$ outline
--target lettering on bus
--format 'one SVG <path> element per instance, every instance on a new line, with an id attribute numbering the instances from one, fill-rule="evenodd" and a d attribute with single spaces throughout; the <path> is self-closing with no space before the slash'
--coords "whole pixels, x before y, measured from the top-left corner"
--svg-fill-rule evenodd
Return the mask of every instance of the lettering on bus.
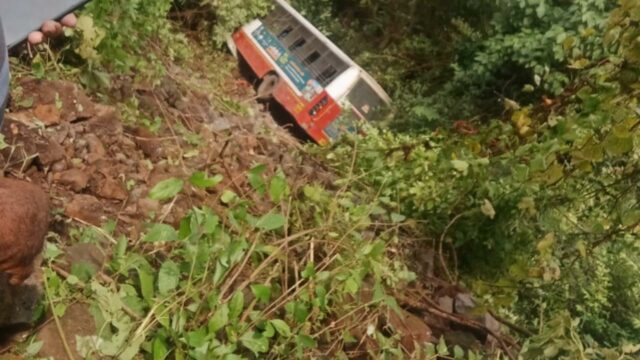
<path id="1" fill-rule="evenodd" d="M 315 79 L 311 73 L 301 61 L 287 50 L 274 34 L 272 34 L 263 24 L 251 34 L 257 42 L 269 55 L 302 94 L 305 100 L 310 101 L 324 90 L 320 83 Z"/>

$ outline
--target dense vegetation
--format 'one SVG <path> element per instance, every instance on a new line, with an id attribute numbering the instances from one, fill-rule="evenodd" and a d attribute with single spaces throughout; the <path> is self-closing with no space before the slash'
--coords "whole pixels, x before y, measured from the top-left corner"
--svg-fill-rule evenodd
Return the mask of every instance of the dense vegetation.
<path id="1" fill-rule="evenodd" d="M 353 139 L 334 149 L 332 159 L 343 159 L 356 150 L 360 155 L 355 166 L 384 197 L 394 199 L 404 215 L 420 220 L 424 231 L 436 240 L 452 243 L 458 255 L 462 280 L 491 305 L 501 307 L 518 321 L 538 330 L 538 335 L 530 338 L 522 354 L 526 358 L 605 358 L 617 346 L 631 354 L 640 340 L 637 313 L 640 300 L 637 235 L 639 220 L 637 184 L 638 128 L 637 94 L 638 78 L 638 4 L 633 1 L 522 1 L 393 2 L 328 2 L 309 11 L 332 9 L 334 16 L 319 17 L 343 44 L 359 44 L 354 55 L 370 66 L 396 95 L 396 116 L 390 120 L 394 131 L 382 131 L 363 140 Z M 424 21 L 423 11 L 432 15 Z M 356 22 L 358 26 L 338 26 Z"/>
<path id="2" fill-rule="evenodd" d="M 314 184 L 291 189 L 282 173 L 267 176 L 259 165 L 247 175 L 255 193 L 272 206 L 267 213 L 255 213 L 253 203 L 228 190 L 220 197 L 229 209 L 227 214 L 213 214 L 209 208 L 193 209 L 177 231 L 165 224 L 152 224 L 142 241 L 153 244 L 174 241 L 170 258 L 147 252 L 143 244 L 128 248 L 122 239 L 110 267 L 120 284 L 109 289 L 95 282 L 84 293 L 101 305 L 100 315 L 112 330 L 97 349 L 86 343 L 87 352 L 131 358 L 140 350 L 156 359 L 217 356 L 228 360 L 253 355 L 258 358 L 312 357 L 357 340 L 341 326 L 344 321 L 357 321 L 358 309 L 367 308 L 370 315 L 398 308 L 394 293 L 421 276 L 396 248 L 412 253 L 435 247 L 444 253 L 440 270 L 445 280 L 471 289 L 484 306 L 526 329 L 520 356 L 524 359 L 635 359 L 640 349 L 640 214 L 638 186 L 640 179 L 640 113 L 637 102 L 640 83 L 640 4 L 633 0 L 435 0 L 321 0 L 295 0 L 294 4 L 384 84 L 394 98 L 393 113 L 365 138 L 348 137 L 332 148 L 309 150 L 330 164 L 340 176 L 331 189 Z M 231 28 L 267 10 L 269 1 L 94 0 L 82 20 L 63 67 L 98 93 L 106 93 L 112 76 L 128 74 L 158 82 L 165 70 L 159 53 L 178 60 L 190 58 L 189 40 L 174 29 L 187 23 L 216 48 Z M 283 290 L 278 277 L 290 270 L 279 252 L 290 243 L 305 253 L 294 270 L 301 286 Z M 381 346 L 373 356 L 401 356 L 402 350 L 394 334 L 367 328 Z M 170 201 L 186 186 L 177 179 L 154 190 L 157 200 Z M 51 291 L 65 295 L 73 285 L 48 273 Z M 191 178 L 191 186 L 212 187 L 220 181 L 200 173 Z M 177 24 L 168 20 L 183 9 L 196 9 L 198 15 Z M 425 346 L 427 353 L 449 353 L 442 344 Z M 420 234 L 421 242 L 402 243 L 406 233 Z M 354 299 L 365 289 L 374 289 L 370 300 Z M 254 271 L 237 287 L 236 279 L 246 269 Z M 42 74 L 42 62 L 34 61 L 33 72 Z M 139 52 L 152 41 L 157 51 Z M 366 236 L 374 226 L 375 242 Z"/>

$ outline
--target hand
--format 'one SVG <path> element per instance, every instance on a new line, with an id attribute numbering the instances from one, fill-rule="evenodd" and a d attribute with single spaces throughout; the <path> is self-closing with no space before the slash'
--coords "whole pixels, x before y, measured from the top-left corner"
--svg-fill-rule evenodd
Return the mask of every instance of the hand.
<path id="1" fill-rule="evenodd" d="M 58 36 L 62 33 L 64 27 L 75 27 L 77 22 L 77 17 L 73 14 L 68 14 L 59 22 L 51 20 L 45 21 L 42 25 L 41 30 L 30 33 L 28 37 L 28 41 L 31 45 L 35 45 L 39 44 L 43 42 L 48 38 L 52 38 Z"/>

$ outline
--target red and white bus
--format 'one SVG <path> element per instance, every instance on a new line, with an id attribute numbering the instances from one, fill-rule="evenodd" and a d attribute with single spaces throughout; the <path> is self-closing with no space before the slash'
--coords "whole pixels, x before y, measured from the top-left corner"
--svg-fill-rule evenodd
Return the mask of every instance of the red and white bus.
<path id="1" fill-rule="evenodd" d="M 356 131 L 357 120 L 373 120 L 379 109 L 387 107 L 391 99 L 378 83 L 298 12 L 284 0 L 275 0 L 275 8 L 265 17 L 248 23 L 233 34 L 229 44 L 233 52 L 244 60 L 261 82 L 258 88 L 258 98 L 272 98 L 284 107 L 307 134 L 316 142 L 323 145 L 337 139 L 346 132 Z"/>

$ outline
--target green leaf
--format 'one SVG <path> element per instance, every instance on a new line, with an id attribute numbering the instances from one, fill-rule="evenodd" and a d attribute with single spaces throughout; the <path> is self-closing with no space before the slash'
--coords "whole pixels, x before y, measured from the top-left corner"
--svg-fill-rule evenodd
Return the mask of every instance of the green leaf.
<path id="1" fill-rule="evenodd" d="M 42 341 L 33 341 L 33 342 L 29 344 L 25 351 L 25 355 L 31 356 L 34 357 L 39 353 L 45 343 Z"/>
<path id="2" fill-rule="evenodd" d="M 545 253 L 549 252 L 556 243 L 555 233 L 549 233 L 537 244 L 537 248 L 539 252 L 544 254 Z"/>
<path id="3" fill-rule="evenodd" d="M 631 209 L 621 215 L 622 219 L 622 225 L 626 227 L 627 227 L 638 224 L 640 221 L 640 210 L 632 209 Z"/>
<path id="4" fill-rule="evenodd" d="M 316 348 L 317 344 L 315 340 L 311 337 L 307 335 L 297 335 L 296 338 L 296 345 L 304 349 L 307 348 Z"/>
<path id="5" fill-rule="evenodd" d="M 391 213 L 391 221 L 394 223 L 401 223 L 405 221 L 406 220 L 406 216 L 396 213 Z"/>
<path id="6" fill-rule="evenodd" d="M 483 205 L 481 207 L 481 211 L 484 215 L 493 220 L 495 218 L 496 214 L 495 210 L 492 203 L 487 199 L 484 199 Z"/>
<path id="7" fill-rule="evenodd" d="M 178 240 L 178 234 L 176 230 L 171 226 L 166 224 L 161 224 L 157 223 L 152 225 L 147 234 L 143 237 L 142 241 L 150 243 L 165 242 L 170 242 Z"/>
<path id="8" fill-rule="evenodd" d="M 175 178 L 171 178 L 160 182 L 149 192 L 149 198 L 160 201 L 170 199 L 174 197 L 182 191 L 184 185 L 184 181 L 180 179 Z"/>
<path id="9" fill-rule="evenodd" d="M 266 191 L 266 185 L 262 175 L 267 169 L 266 165 L 257 165 L 248 172 L 248 179 L 250 184 L 255 191 L 260 195 L 264 195 Z"/>
<path id="10" fill-rule="evenodd" d="M 8 146 L 5 141 L 5 138 L 3 134 L 0 134 L 0 150 L 2 150 L 8 147 Z"/>
<path id="11" fill-rule="evenodd" d="M 264 330 L 262 331 L 262 335 L 267 338 L 272 339 L 276 332 L 275 329 L 271 323 L 269 322 L 267 322 L 264 326 Z"/>
<path id="12" fill-rule="evenodd" d="M 633 137 L 620 137 L 613 133 L 612 133 L 604 140 L 604 148 L 608 155 L 613 156 L 620 156 L 625 154 L 633 150 Z"/>
<path id="13" fill-rule="evenodd" d="M 229 304 L 224 304 L 218 308 L 218 309 L 211 318 L 208 325 L 209 334 L 213 334 L 227 325 L 229 321 Z"/>
<path id="14" fill-rule="evenodd" d="M 286 219 L 283 215 L 279 214 L 268 214 L 257 220 L 256 227 L 262 230 L 269 231 L 275 230 L 281 228 L 285 225 Z"/>
<path id="15" fill-rule="evenodd" d="M 283 175 L 279 174 L 274 177 L 271 180 L 269 188 L 269 195 L 271 199 L 274 203 L 279 203 L 283 198 L 283 197 L 287 196 L 289 192 L 289 188 L 286 180 Z"/>
<path id="16" fill-rule="evenodd" d="M 441 356 L 445 356 L 449 355 L 449 351 L 444 338 L 442 337 L 441 337 L 437 346 L 437 354 Z"/>
<path id="17" fill-rule="evenodd" d="M 141 292 L 143 297 L 146 301 L 150 303 L 153 301 L 154 293 L 154 276 L 149 272 L 141 268 L 137 268 Z"/>
<path id="18" fill-rule="evenodd" d="M 255 285 L 251 285 L 251 288 L 252 292 L 256 298 L 260 301 L 264 303 L 268 303 L 271 297 L 271 288 L 272 287 L 261 284 L 257 284 Z"/>
<path id="19" fill-rule="evenodd" d="M 222 175 L 217 175 L 211 178 L 207 177 L 207 175 L 203 172 L 196 172 L 191 176 L 189 180 L 191 184 L 199 188 L 205 189 L 214 187 L 221 183 L 224 179 Z"/>
<path id="20" fill-rule="evenodd" d="M 453 351 L 454 349 L 454 358 L 457 359 L 464 359 L 465 357 L 465 352 L 460 346 L 456 345 L 455 344 Z"/>
<path id="21" fill-rule="evenodd" d="M 164 338 L 162 338 L 158 336 L 156 336 L 153 341 L 152 350 L 153 356 L 153 360 L 162 360 L 166 359 L 169 354 L 169 348 Z"/>
<path id="22" fill-rule="evenodd" d="M 233 192 L 229 190 L 225 190 L 221 197 L 221 201 L 225 204 L 231 204 L 236 198 L 237 200 L 237 195 Z"/>
<path id="23" fill-rule="evenodd" d="M 275 319 L 270 321 L 271 324 L 280 335 L 284 337 L 289 337 L 292 335 L 291 330 L 289 326 L 285 321 L 279 319 Z"/>
<path id="24" fill-rule="evenodd" d="M 167 295 L 177 287 L 179 283 L 181 275 L 179 267 L 174 261 L 168 260 L 161 265 L 158 275 L 158 290 L 161 295 Z"/>
<path id="25" fill-rule="evenodd" d="M 450 163 L 452 163 L 453 168 L 464 175 L 467 175 L 469 167 L 469 163 L 465 161 L 458 160 L 454 160 Z"/>
<path id="26" fill-rule="evenodd" d="M 244 309 L 244 295 L 241 291 L 237 291 L 231 299 L 229 303 L 229 319 L 233 320 L 237 320 L 243 311 Z"/>
<path id="27" fill-rule="evenodd" d="M 432 343 L 428 343 L 425 347 L 425 354 L 427 357 L 427 359 L 435 359 L 437 355 L 436 347 Z"/>
<path id="28" fill-rule="evenodd" d="M 269 352 L 269 342 L 267 338 L 256 332 L 252 331 L 248 331 L 240 338 L 241 344 L 254 353 L 255 356 L 259 356 L 259 354 Z"/>

